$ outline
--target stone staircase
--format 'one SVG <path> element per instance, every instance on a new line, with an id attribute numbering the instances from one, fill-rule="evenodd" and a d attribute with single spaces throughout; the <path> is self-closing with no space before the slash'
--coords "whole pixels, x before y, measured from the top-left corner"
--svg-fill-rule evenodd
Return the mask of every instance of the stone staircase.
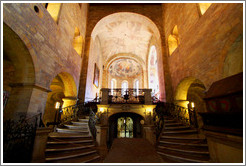
<path id="1" fill-rule="evenodd" d="M 197 130 L 193 129 L 188 126 L 184 126 L 184 125 L 165 115 L 164 120 L 164 128 L 160 138 L 160 140 L 157 147 L 157 153 L 162 156 L 163 160 L 167 162 L 176 163 L 205 163 L 210 162 L 210 157 L 208 149 L 208 146 L 205 137 L 198 134 Z"/>
<path id="2" fill-rule="evenodd" d="M 97 152 L 95 144 L 90 132 L 88 124 L 89 118 L 87 115 L 86 117 L 77 121 L 72 121 L 72 123 L 67 125 L 63 125 L 65 126 L 61 128 L 56 128 L 56 132 L 53 132 L 49 134 L 45 152 L 46 162 L 51 163 L 74 163 L 97 162 L 101 162 L 101 159 Z"/>

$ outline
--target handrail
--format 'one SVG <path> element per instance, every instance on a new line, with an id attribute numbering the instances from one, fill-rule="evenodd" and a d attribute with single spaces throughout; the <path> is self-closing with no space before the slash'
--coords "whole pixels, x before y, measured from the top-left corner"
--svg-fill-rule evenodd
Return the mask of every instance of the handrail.
<path id="1" fill-rule="evenodd" d="M 192 126 L 190 127 L 196 128 L 198 127 L 196 114 L 195 109 L 186 108 L 175 104 L 173 103 L 162 102 L 158 102 L 153 104 L 157 104 L 157 105 L 154 111 L 154 120 L 156 128 L 156 134 L 157 138 L 156 139 L 158 140 L 161 134 L 163 128 L 164 122 L 165 124 L 164 117 L 165 115 L 170 116 L 187 126 Z"/>

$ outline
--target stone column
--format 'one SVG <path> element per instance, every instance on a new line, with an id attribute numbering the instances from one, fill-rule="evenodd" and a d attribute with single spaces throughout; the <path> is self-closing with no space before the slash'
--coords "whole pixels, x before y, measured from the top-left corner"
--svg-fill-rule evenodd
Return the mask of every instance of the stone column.
<path id="1" fill-rule="evenodd" d="M 11 86 L 12 88 L 10 96 L 5 108 L 4 113 L 4 119 L 18 119 L 20 115 L 22 115 L 30 117 L 39 113 L 40 113 L 44 114 L 45 106 L 47 98 L 47 95 L 50 90 L 40 86 L 33 84 L 29 84 L 22 83 L 18 84 L 12 84 Z"/>
<path id="2" fill-rule="evenodd" d="M 107 148 L 107 138 L 108 130 L 108 126 L 96 125 L 96 131 L 97 129 L 96 137 L 96 141 L 100 155 L 102 158 L 106 158 L 104 157 L 106 156 L 108 151 Z"/>
<path id="3" fill-rule="evenodd" d="M 148 140 L 151 144 L 155 146 L 156 144 L 156 139 L 155 126 L 153 125 L 145 125 L 143 126 L 144 132 L 144 138 Z"/>
<path id="4" fill-rule="evenodd" d="M 36 134 L 33 148 L 32 161 L 30 162 L 35 163 L 44 163 L 45 161 L 45 153 L 46 145 L 48 137 L 48 135 L 51 131 L 52 133 L 52 129 L 48 128 L 39 128 L 36 130 Z"/>

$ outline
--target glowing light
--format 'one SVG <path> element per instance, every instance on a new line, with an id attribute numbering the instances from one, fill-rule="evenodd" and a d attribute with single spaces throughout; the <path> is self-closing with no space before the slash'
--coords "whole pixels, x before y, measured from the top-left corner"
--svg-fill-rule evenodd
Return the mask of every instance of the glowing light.
<path id="1" fill-rule="evenodd" d="M 99 111 L 103 113 L 104 112 L 104 108 L 100 108 Z"/>
<path id="2" fill-rule="evenodd" d="M 191 102 L 191 108 L 194 108 L 195 106 L 194 102 Z"/>
<path id="3" fill-rule="evenodd" d="M 152 109 L 150 108 L 148 108 L 146 109 L 147 113 L 151 113 L 152 111 Z"/>
<path id="4" fill-rule="evenodd" d="M 58 109 L 59 109 L 60 105 L 60 102 L 56 102 L 55 104 L 55 108 Z"/>

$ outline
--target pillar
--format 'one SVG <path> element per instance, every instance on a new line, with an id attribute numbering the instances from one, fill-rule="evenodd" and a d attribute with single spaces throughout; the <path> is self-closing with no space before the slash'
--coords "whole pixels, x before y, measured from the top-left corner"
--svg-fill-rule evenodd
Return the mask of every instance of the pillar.
<path id="1" fill-rule="evenodd" d="M 145 105 L 146 104 L 152 104 L 152 102 L 151 93 L 152 89 L 144 89 Z"/>
<path id="2" fill-rule="evenodd" d="M 101 100 L 101 104 L 108 104 L 108 103 L 109 89 L 105 88 L 103 88 L 101 89 L 102 93 Z"/>
<path id="3" fill-rule="evenodd" d="M 33 149 L 32 160 L 31 162 L 34 163 L 44 163 L 45 161 L 45 153 L 46 145 L 48 137 L 48 135 L 51 131 L 52 133 L 52 129 L 48 128 L 38 128 L 36 131 L 36 135 L 35 137 Z"/>
<path id="4" fill-rule="evenodd" d="M 47 95 L 50 90 L 40 86 L 33 84 L 27 84 L 21 83 L 19 84 L 11 84 L 11 88 L 12 87 L 8 102 L 7 101 L 6 107 L 4 111 L 4 118 L 5 120 L 10 119 L 15 119 L 17 120 L 21 115 L 30 117 L 39 113 L 40 113 L 44 114 L 45 106 L 47 98 Z"/>
<path id="5" fill-rule="evenodd" d="M 151 144 L 155 146 L 156 145 L 156 141 L 155 126 L 153 125 L 145 125 L 143 126 L 144 132 L 144 138 L 148 140 Z"/>
<path id="6" fill-rule="evenodd" d="M 101 157 L 104 158 L 106 157 L 108 151 L 107 148 L 107 138 L 108 130 L 108 126 L 96 125 L 96 131 L 97 129 L 96 137 L 97 147 L 98 145 L 98 150 L 100 154 Z"/>

